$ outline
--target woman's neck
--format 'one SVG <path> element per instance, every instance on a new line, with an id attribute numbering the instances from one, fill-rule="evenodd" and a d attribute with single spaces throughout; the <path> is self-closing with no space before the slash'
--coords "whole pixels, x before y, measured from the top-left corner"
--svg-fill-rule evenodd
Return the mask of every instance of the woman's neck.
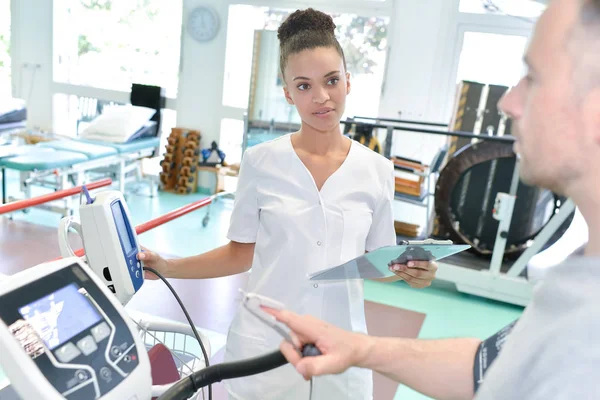
<path id="1" fill-rule="evenodd" d="M 342 151 L 346 151 L 348 146 L 344 137 L 341 132 L 339 123 L 333 129 L 326 131 L 320 131 L 303 123 L 299 131 L 295 135 L 294 145 L 296 147 L 313 154 L 318 155 L 323 155 L 340 150 Z"/>

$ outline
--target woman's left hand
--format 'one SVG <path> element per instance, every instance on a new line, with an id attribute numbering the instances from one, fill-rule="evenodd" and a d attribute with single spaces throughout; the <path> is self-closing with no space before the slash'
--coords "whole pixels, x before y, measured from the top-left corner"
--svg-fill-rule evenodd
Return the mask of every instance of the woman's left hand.
<path id="1" fill-rule="evenodd" d="M 395 275 L 408 283 L 412 288 L 422 288 L 429 287 L 435 278 L 438 267 L 436 262 L 432 261 L 411 261 L 406 264 L 408 265 L 397 264 L 391 265 L 389 268 Z"/>

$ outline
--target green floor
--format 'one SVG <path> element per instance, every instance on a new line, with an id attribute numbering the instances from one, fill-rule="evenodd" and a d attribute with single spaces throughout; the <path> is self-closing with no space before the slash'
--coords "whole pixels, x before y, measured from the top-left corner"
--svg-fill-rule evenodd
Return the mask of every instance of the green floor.
<path id="1" fill-rule="evenodd" d="M 518 317 L 522 311 L 522 308 L 459 293 L 450 286 L 441 282 L 428 289 L 412 289 L 402 283 L 386 284 L 366 282 L 365 296 L 368 300 L 427 314 L 420 334 L 420 338 L 435 338 L 468 336 L 482 338 L 487 337 Z M 140 236 L 141 244 L 151 249 L 180 256 L 188 256 L 206 251 L 226 243 L 226 233 L 232 205 L 232 200 L 223 199 L 209 207 L 201 209 L 153 230 Z M 140 187 L 139 193 L 129 195 L 127 199 L 134 224 L 141 223 L 205 196 L 200 194 L 183 196 L 161 192 L 157 198 L 149 198 L 147 188 Z M 32 210 L 29 214 L 16 214 L 14 218 L 56 227 L 61 216 L 47 212 Z M 427 398 L 403 387 L 398 390 L 395 399 L 409 400 Z M 202 221 L 207 212 L 211 212 L 207 227 L 203 227 Z M 8 187 L 11 194 L 18 189 L 12 181 Z"/>

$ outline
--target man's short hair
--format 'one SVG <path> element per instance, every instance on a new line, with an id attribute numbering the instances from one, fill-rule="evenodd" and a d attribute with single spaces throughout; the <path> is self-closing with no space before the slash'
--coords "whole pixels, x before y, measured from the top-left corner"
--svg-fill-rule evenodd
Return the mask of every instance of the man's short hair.
<path id="1" fill-rule="evenodd" d="M 584 0 L 584 5 L 583 3 L 582 9 L 580 13 L 580 18 L 584 24 L 590 23 L 591 24 L 596 24 L 600 23 L 600 0 Z"/>
<path id="2" fill-rule="evenodd" d="M 573 76 L 575 95 L 581 99 L 585 97 L 591 89 L 600 88 L 600 0 L 582 0 L 581 9 L 579 13 L 578 19 L 571 30 L 568 40 L 568 51 L 572 58 L 574 63 Z"/>

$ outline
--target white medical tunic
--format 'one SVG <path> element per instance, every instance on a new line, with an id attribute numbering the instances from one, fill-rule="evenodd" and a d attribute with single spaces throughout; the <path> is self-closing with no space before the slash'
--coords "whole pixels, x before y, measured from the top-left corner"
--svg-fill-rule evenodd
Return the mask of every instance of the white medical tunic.
<path id="1" fill-rule="evenodd" d="M 343 329 L 367 333 L 364 306 L 363 282 L 358 280 L 326 283 L 317 283 L 308 279 L 309 275 L 340 264 L 381 247 L 396 244 L 393 213 L 394 179 L 393 164 L 389 160 L 353 140 L 345 162 L 327 180 L 319 192 L 311 174 L 297 155 L 291 143 L 291 133 L 277 139 L 249 148 L 243 157 L 228 237 L 231 241 L 256 244 L 247 291 L 257 293 L 282 302 L 286 308 L 300 314 L 309 314 Z M 239 400 L 309 400 L 309 384 L 290 364 L 259 375 L 230 380 L 225 383 L 231 397 Z M 226 348 L 225 362 L 260 356 L 278 349 L 283 338 L 247 310 L 240 308 L 229 330 Z M 372 399 L 372 373 L 364 369 L 353 368 L 340 375 L 315 377 L 312 399 Z"/>

